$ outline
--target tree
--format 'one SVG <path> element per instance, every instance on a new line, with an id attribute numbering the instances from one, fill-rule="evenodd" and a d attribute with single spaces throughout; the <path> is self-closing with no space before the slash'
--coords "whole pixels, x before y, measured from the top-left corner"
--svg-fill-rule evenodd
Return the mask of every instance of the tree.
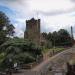
<path id="1" fill-rule="evenodd" d="M 52 33 L 50 31 L 47 36 L 47 39 L 50 41 L 52 41 Z"/>
<path id="2" fill-rule="evenodd" d="M 1 11 L 0 12 L 0 45 L 5 42 L 8 38 L 8 37 L 13 36 L 14 32 L 14 26 L 11 24 L 9 19 L 6 15 L 6 14 Z"/>
<path id="3" fill-rule="evenodd" d="M 72 43 L 71 39 L 72 39 L 70 35 L 67 30 L 63 29 L 60 29 L 58 32 L 59 41 L 59 45 L 65 46 L 64 45 L 68 46 L 72 45 Z"/>
<path id="4" fill-rule="evenodd" d="M 52 42 L 53 46 L 57 46 L 59 41 L 58 38 L 59 40 L 58 33 L 59 32 L 54 31 L 52 34 Z"/>
<path id="5" fill-rule="evenodd" d="M 45 32 L 43 32 L 42 35 L 46 40 L 47 38 L 47 33 Z"/>

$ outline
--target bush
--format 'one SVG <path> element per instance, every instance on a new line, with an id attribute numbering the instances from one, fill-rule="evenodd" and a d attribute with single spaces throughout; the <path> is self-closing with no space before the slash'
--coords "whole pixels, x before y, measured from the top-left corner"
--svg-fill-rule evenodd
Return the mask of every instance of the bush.
<path id="1" fill-rule="evenodd" d="M 11 58 L 13 62 L 11 63 L 14 64 L 16 62 L 21 63 L 19 62 L 23 63 L 27 63 L 25 64 L 30 63 L 31 63 L 35 61 L 36 61 L 38 55 L 38 58 L 41 54 L 42 56 L 42 51 L 41 47 L 40 47 L 36 45 L 32 42 L 28 40 L 20 39 L 12 39 L 6 42 L 0 46 L 1 51 L 0 52 L 3 53 L 4 51 L 5 55 L 5 59 L 4 57 L 2 64 L 1 62 L 2 65 L 0 66 L 5 65 L 4 68 L 6 67 L 6 69 L 8 65 L 7 61 L 8 63 L 7 59 L 8 60 Z"/>

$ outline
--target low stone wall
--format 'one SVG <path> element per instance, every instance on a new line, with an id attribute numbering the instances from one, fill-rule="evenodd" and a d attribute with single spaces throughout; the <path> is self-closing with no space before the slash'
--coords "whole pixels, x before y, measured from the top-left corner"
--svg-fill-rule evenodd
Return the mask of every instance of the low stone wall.
<path id="1" fill-rule="evenodd" d="M 31 69 L 37 65 L 37 63 L 36 62 L 32 62 L 34 63 L 24 64 L 22 65 L 22 69 Z"/>

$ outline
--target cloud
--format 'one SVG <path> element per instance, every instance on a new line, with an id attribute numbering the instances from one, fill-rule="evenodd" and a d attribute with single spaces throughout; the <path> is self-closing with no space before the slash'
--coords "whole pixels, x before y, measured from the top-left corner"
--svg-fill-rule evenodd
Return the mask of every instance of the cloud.
<path id="1" fill-rule="evenodd" d="M 75 1 L 75 0 L 69 0 L 74 3 Z"/>
<path id="2" fill-rule="evenodd" d="M 58 10 L 57 12 L 57 10 L 49 12 L 39 11 L 37 11 L 38 13 L 46 16 L 53 16 L 65 14 L 75 12 L 75 8 L 73 8 L 68 10 L 62 11 L 64 10 L 60 11 Z"/>
<path id="3" fill-rule="evenodd" d="M 14 24 L 15 28 L 19 28 L 18 29 L 23 31 L 24 33 L 26 25 L 25 23 L 25 19 L 17 19 L 15 20 L 16 22 Z"/>
<path id="4" fill-rule="evenodd" d="M 41 20 L 41 31 L 48 32 L 58 30 L 61 28 L 66 28 L 66 29 L 72 25 L 73 27 L 75 23 L 75 15 L 74 17 L 75 9 L 75 2 L 72 1 L 75 1 L 75 0 L 0 0 L 0 5 L 1 5 L 10 9 L 14 11 L 16 13 L 12 16 L 11 14 L 10 16 L 13 23 L 16 28 L 16 35 L 19 36 L 21 35 L 22 36 L 24 32 L 26 24 L 25 22 L 27 18 L 28 19 L 29 19 L 33 17 L 36 18 L 40 18 Z M 6 12 L 9 14 L 11 13 Z M 2 8 L 1 6 L 0 8 Z"/>
<path id="5" fill-rule="evenodd" d="M 27 2 L 26 4 L 27 0 L 1 0 L 0 5 L 2 5 L 12 9 L 18 11 L 22 10 L 23 11 L 22 9 L 26 9 L 27 7 Z"/>
<path id="6" fill-rule="evenodd" d="M 54 15 L 58 14 L 62 13 L 60 14 L 65 13 L 66 13 L 74 10 L 75 8 L 74 9 L 75 5 L 75 4 L 71 3 L 70 0 L 2 0 L 1 3 L 2 4 L 5 6 L 8 6 L 9 8 L 13 8 L 11 9 L 18 11 L 16 12 L 20 12 L 21 16 L 22 14 L 26 15 L 25 14 L 27 15 L 31 13 L 29 12 L 33 13 L 30 15 L 35 15 L 36 11 L 38 11 L 45 14 L 47 13 L 47 14 L 51 13 L 51 15 L 52 15 L 56 14 Z M 56 13 L 55 14 L 55 12 L 56 12 Z"/>
<path id="7" fill-rule="evenodd" d="M 15 34 L 13 35 L 21 38 L 25 37 L 24 36 L 24 32 L 23 31 L 19 29 L 15 29 Z"/>

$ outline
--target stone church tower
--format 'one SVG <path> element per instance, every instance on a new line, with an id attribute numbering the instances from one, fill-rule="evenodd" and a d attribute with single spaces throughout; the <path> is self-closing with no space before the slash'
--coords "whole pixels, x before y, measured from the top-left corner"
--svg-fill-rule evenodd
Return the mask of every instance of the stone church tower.
<path id="1" fill-rule="evenodd" d="M 40 19 L 36 20 L 33 18 L 29 20 L 26 20 L 26 29 L 25 33 L 24 38 L 26 38 L 30 40 L 39 45 L 40 45 Z"/>

